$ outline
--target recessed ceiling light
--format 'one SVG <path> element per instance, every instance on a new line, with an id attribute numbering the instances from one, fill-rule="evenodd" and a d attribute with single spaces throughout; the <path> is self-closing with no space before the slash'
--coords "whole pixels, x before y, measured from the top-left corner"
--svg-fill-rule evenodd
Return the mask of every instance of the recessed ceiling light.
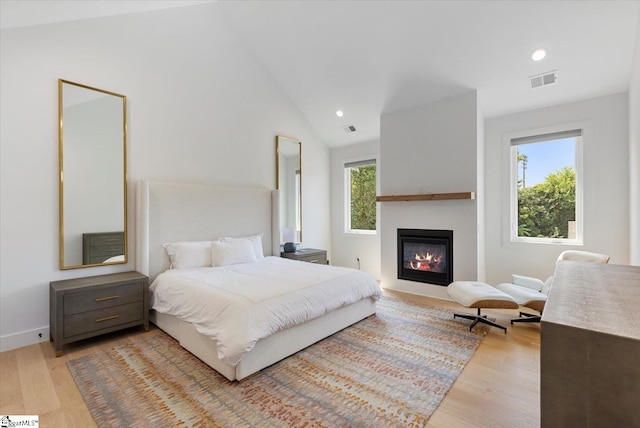
<path id="1" fill-rule="evenodd" d="M 542 48 L 538 48 L 540 49 L 537 49 L 532 53 L 531 58 L 535 61 L 539 61 L 543 59 L 546 55 L 546 50 Z"/>
<path id="2" fill-rule="evenodd" d="M 336 114 L 338 117 L 343 117 L 344 114 L 342 110 L 338 110 L 337 109 Z"/>

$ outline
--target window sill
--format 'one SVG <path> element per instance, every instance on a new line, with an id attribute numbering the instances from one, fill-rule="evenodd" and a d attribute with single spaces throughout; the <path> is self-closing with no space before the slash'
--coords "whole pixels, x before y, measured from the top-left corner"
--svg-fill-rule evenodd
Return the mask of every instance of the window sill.
<path id="1" fill-rule="evenodd" d="M 370 231 L 362 230 L 352 231 L 354 230 L 350 230 L 348 231 L 344 231 L 343 234 L 345 236 L 374 236 L 378 234 L 377 230 Z"/>
<path id="2" fill-rule="evenodd" d="M 565 246 L 582 246 L 584 245 L 582 240 L 574 239 L 567 239 L 545 238 L 527 238 L 520 237 L 516 238 L 511 238 L 510 243 L 515 245 L 526 244 L 542 245 Z"/>

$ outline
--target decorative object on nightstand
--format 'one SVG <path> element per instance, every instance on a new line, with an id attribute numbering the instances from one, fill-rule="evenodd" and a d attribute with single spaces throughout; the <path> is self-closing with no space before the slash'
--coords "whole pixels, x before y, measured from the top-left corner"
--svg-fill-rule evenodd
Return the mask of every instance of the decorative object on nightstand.
<path id="1" fill-rule="evenodd" d="M 291 253 L 295 252 L 297 247 L 295 243 L 296 233 L 295 229 L 286 226 L 283 230 L 283 237 L 284 241 L 283 250 L 286 253 Z"/>
<path id="2" fill-rule="evenodd" d="M 296 244 L 292 242 L 285 242 L 284 246 L 283 247 L 283 252 L 286 253 L 294 253 L 296 250 Z"/>
<path id="3" fill-rule="evenodd" d="M 142 324 L 147 332 L 149 327 L 148 276 L 132 271 L 90 277 L 86 277 L 50 282 L 50 335 L 57 357 L 61 356 L 65 344 Z"/>
<path id="4" fill-rule="evenodd" d="M 281 253 L 281 257 L 302 261 L 321 264 L 327 264 L 327 254 L 326 250 L 307 248 L 305 249 L 298 249 L 293 252 L 285 252 Z"/>

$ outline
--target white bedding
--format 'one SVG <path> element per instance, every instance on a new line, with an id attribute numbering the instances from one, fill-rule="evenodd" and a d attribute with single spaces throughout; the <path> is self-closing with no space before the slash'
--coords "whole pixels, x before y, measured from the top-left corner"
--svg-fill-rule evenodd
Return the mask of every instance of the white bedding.
<path id="1" fill-rule="evenodd" d="M 169 314 L 193 324 L 198 331 L 216 341 L 219 359 L 231 365 L 236 365 L 245 353 L 251 350 L 257 341 L 279 331 L 315 318 L 333 310 L 368 297 L 378 299 L 382 293 L 378 284 L 371 276 L 357 270 L 302 262 L 278 257 L 266 257 L 255 262 L 219 267 L 205 267 L 165 271 L 156 277 L 150 287 L 152 308 L 159 312 Z"/>

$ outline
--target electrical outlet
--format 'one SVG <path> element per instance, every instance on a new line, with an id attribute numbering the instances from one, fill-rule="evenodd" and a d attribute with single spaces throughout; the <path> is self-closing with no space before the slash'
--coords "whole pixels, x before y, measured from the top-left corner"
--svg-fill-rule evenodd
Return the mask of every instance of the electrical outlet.
<path id="1" fill-rule="evenodd" d="M 38 340 L 39 341 L 45 341 L 45 339 L 49 339 L 49 330 L 44 328 L 43 329 L 39 329 L 33 332 L 37 334 Z"/>

